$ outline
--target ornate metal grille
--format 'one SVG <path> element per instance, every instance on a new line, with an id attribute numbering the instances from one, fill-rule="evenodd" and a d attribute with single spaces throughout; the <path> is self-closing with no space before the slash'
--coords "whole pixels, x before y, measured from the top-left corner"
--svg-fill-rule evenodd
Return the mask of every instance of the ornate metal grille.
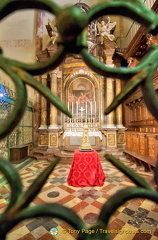
<path id="1" fill-rule="evenodd" d="M 155 118 L 158 120 L 158 106 L 152 82 L 153 75 L 157 67 L 158 46 L 152 45 L 147 53 L 136 67 L 130 69 L 123 67 L 110 68 L 99 62 L 88 52 L 86 32 L 86 28 L 91 21 L 104 15 L 122 15 L 130 18 L 145 26 L 151 34 L 156 35 L 158 32 L 158 17 L 153 11 L 148 9 L 141 0 L 133 0 L 123 1 L 115 0 L 99 4 L 90 9 L 85 16 L 78 7 L 73 6 L 62 8 L 53 2 L 46 0 L 6 0 L 0 2 L 0 19 L 17 10 L 22 9 L 40 9 L 48 11 L 56 16 L 57 27 L 60 38 L 57 52 L 49 61 L 30 65 L 6 58 L 1 53 L 0 58 L 0 66 L 5 73 L 9 75 L 16 87 L 17 95 L 14 108 L 7 121 L 3 122 L 0 127 L 0 139 L 4 139 L 8 134 L 12 132 L 20 121 L 24 113 L 27 103 L 26 86 L 27 84 L 33 87 L 37 90 L 61 111 L 71 117 L 71 115 L 63 103 L 58 99 L 45 87 L 34 78 L 33 75 L 38 75 L 54 69 L 62 62 L 67 53 L 76 53 L 81 55 L 86 64 L 90 67 L 97 73 L 108 77 L 124 79 L 130 79 L 120 94 L 116 97 L 111 105 L 106 109 L 105 114 L 107 114 L 117 107 L 121 103 L 139 86 L 141 86 L 143 93 L 146 105 Z M 0 156 L 0 169 L 10 184 L 11 190 L 11 199 L 7 208 L 0 217 L 0 231 L 1 239 L 5 239 L 7 232 L 24 219 L 42 216 L 50 216 L 59 218 L 65 221 L 77 230 L 88 229 L 88 227 L 76 213 L 68 208 L 58 204 L 48 203 L 37 206 L 30 207 L 29 205 L 39 192 L 45 182 L 59 160 L 59 158 L 47 168 L 33 183 L 26 192 L 22 192 L 22 183 L 19 175 L 10 163 L 6 161 Z M 158 192 L 143 179 L 110 155 L 105 155 L 106 159 L 108 160 L 133 181 L 137 185 L 134 187 L 129 187 L 121 190 L 108 199 L 101 209 L 97 223 L 91 229 L 94 235 L 89 235 L 91 239 L 109 239 L 109 234 L 102 234 L 96 231 L 100 228 L 107 230 L 109 220 L 113 213 L 123 204 L 128 200 L 135 198 L 146 198 L 158 203 Z M 89 239 L 89 236 L 85 232 L 78 235 L 78 239 Z M 158 178 L 155 170 L 155 181 L 158 185 Z"/>

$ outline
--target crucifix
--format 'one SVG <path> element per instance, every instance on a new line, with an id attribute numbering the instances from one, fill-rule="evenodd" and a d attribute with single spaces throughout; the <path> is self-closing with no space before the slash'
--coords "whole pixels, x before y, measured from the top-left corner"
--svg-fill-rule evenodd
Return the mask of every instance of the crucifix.
<path id="1" fill-rule="evenodd" d="M 79 110 L 81 113 L 81 119 L 83 119 L 83 111 L 85 111 L 85 110 L 82 106 Z"/>
<path id="2" fill-rule="evenodd" d="M 82 107 L 78 110 L 81 111 L 83 114 L 83 110 L 84 111 L 86 110 Z"/>

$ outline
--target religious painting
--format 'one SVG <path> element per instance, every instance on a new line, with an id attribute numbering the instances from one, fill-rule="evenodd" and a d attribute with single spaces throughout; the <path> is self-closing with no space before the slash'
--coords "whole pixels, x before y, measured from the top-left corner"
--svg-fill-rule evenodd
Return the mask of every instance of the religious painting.
<path id="1" fill-rule="evenodd" d="M 79 78 L 78 78 L 71 83 L 69 88 L 68 103 L 68 108 L 71 112 L 73 116 L 74 115 L 78 117 L 82 117 L 89 118 L 95 117 L 96 113 L 96 105 L 94 88 L 93 84 L 88 80 L 81 77 Z"/>

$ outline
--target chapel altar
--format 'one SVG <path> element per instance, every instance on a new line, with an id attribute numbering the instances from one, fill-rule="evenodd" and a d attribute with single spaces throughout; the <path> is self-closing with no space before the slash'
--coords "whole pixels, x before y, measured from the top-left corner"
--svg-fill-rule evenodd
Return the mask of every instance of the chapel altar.
<path id="1" fill-rule="evenodd" d="M 44 97 L 36 95 L 36 101 L 35 118 L 39 124 L 35 130 L 35 137 L 37 140 L 37 149 L 45 149 L 49 152 L 73 151 L 81 145 L 81 139 L 84 133 L 84 125 L 88 125 L 88 133 L 91 146 L 96 150 L 114 151 L 118 149 L 123 149 L 125 145 L 125 129 L 122 122 L 122 107 L 120 104 L 116 110 L 106 116 L 104 114 L 105 109 L 107 108 L 114 98 L 121 90 L 121 83 L 120 79 L 113 79 L 99 75 L 88 67 L 79 54 L 68 54 L 62 64 L 59 65 L 55 70 L 51 71 L 46 75 L 38 76 L 37 79 L 50 88 L 54 95 L 58 97 L 67 107 L 72 114 L 72 118 L 69 118 L 47 102 Z M 97 60 L 106 64 L 107 66 L 112 67 L 120 63 L 113 60 L 117 47 L 114 35 L 114 29 L 117 23 L 115 22 L 111 22 L 109 17 L 101 17 L 103 18 L 91 22 L 87 30 L 87 44 L 88 50 Z M 58 35 L 55 25 L 55 19 L 49 20 L 46 25 L 47 32 L 49 39 L 45 49 L 37 54 L 37 59 L 41 62 L 53 55 L 57 49 Z M 85 3 L 77 3 L 76 5 L 81 8 L 85 15 L 89 8 Z M 38 32 L 43 31 L 43 26 L 41 26 L 42 19 L 44 16 L 39 13 L 39 17 Z M 108 31 L 106 30 L 108 26 Z"/>

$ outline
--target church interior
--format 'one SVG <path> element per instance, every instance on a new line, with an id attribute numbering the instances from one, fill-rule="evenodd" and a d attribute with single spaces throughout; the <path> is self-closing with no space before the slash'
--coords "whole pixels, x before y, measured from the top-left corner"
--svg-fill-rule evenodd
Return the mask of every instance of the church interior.
<path id="1" fill-rule="evenodd" d="M 13 227 L 8 227 L 6 240 L 64 240 L 102 239 L 121 240 L 125 239 L 134 240 L 156 240 L 158 236 L 158 200 L 154 197 L 139 194 L 135 197 L 129 198 L 114 211 L 108 223 L 108 227 L 102 224 L 103 214 L 101 210 L 106 202 L 110 202 L 111 197 L 124 188 L 133 188 L 137 185 L 148 189 L 156 193 L 158 182 L 157 168 L 158 146 L 158 118 L 155 112 L 156 104 L 152 103 L 152 99 L 157 99 L 158 93 L 158 81 L 157 62 L 153 60 L 158 42 L 157 34 L 152 34 L 141 24 L 129 17 L 127 13 L 121 15 L 104 12 L 101 16 L 97 14 L 86 26 L 81 34 L 82 40 L 75 43 L 77 47 L 73 49 L 74 41 L 62 33 L 62 27 L 67 25 L 71 20 L 71 14 L 66 23 L 56 16 L 59 9 L 69 6 L 75 6 L 85 18 L 94 12 L 95 6 L 110 2 L 118 4 L 126 1 L 87 0 L 78 2 L 73 0 L 56 1 L 48 0 L 55 5 L 54 15 L 48 11 L 42 9 L 18 9 L 0 20 L 0 44 L 5 61 L 1 64 L 0 75 L 0 136 L 0 158 L 2 162 L 0 166 L 0 216 L 11 211 L 14 191 L 11 182 L 5 163 L 11 171 L 12 167 L 16 170 L 21 179 L 23 191 L 27 191 L 33 182 L 41 184 L 40 175 L 50 164 L 54 164 L 59 159 L 53 170 L 47 175 L 48 179 L 39 192 L 33 199 L 30 205 L 34 207 L 41 204 L 50 203 L 58 204 L 63 206 L 62 212 L 53 216 L 58 216 L 62 215 L 66 218 L 54 217 L 49 214 L 31 218 L 28 216 Z M 14 75 L 18 76 L 18 61 L 29 65 L 38 63 L 42 69 L 51 58 L 55 58 L 57 54 L 63 56 L 63 61 L 54 60 L 56 67 L 44 72 L 39 69 L 39 74 L 33 73 L 36 82 L 31 84 L 31 77 L 25 80 L 26 90 L 25 94 L 18 90 L 22 87 Z M 153 85 L 154 96 L 147 91 L 147 81 L 142 83 L 143 77 L 147 80 L 146 69 L 137 73 L 139 85 L 135 76 L 129 78 L 125 72 L 145 65 L 145 60 L 155 73 L 148 75 Z M 137 5 L 142 4 L 151 11 L 151 17 L 157 14 L 158 0 L 138 0 Z M 80 229 L 67 220 L 67 209 L 74 211 L 68 213 L 73 220 L 73 214 L 77 214 L 84 224 Z M 104 66 L 114 73 L 116 69 L 123 69 L 125 77 L 121 78 L 119 74 L 100 74 L 104 71 L 99 66 Z M 19 121 L 16 126 L 13 120 L 10 126 L 11 130 L 3 131 L 9 122 L 13 112 Z M 17 105 L 19 101 L 25 107 L 21 118 Z M 99 62 L 97 67 L 93 67 L 93 58 Z M 7 68 L 7 64 L 15 60 L 11 69 Z M 19 76 L 25 77 L 25 72 L 19 70 Z M 61 46 L 66 47 L 66 52 L 60 52 Z M 115 105 L 111 111 L 107 111 L 110 105 Z M 73 37 L 78 34 L 74 27 Z M 145 179 L 146 183 L 140 181 L 139 177 Z M 53 93 L 52 98 L 48 97 L 49 92 Z M 137 173 L 139 180 L 133 180 Z M 150 54 L 149 48 L 153 49 L 153 55 Z M 0 8 L 3 13 L 3 4 L 0 4 Z M 0 234 L 4 229 L 0 227 Z M 122 90 L 128 95 L 124 96 Z M 27 100 L 24 105 L 25 95 Z M 84 34 L 87 40 L 85 44 Z M 130 168 L 132 173 L 127 172 Z M 67 43 L 72 42 L 72 46 Z M 29 73 L 35 71 L 31 69 Z M 14 214 L 14 209 L 10 216 Z M 115 99 L 120 102 L 116 103 Z M 88 56 L 92 56 L 92 60 Z"/>

